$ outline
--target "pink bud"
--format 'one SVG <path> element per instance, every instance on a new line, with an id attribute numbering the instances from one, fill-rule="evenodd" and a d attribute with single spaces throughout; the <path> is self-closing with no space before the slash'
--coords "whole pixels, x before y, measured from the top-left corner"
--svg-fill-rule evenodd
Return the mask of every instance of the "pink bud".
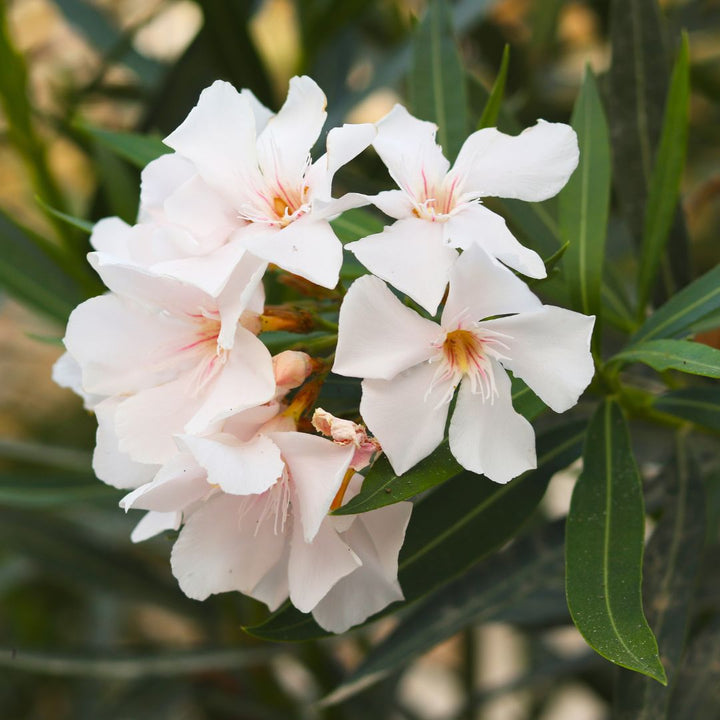
<path id="1" fill-rule="evenodd" d="M 306 353 L 288 350 L 280 353 L 272 358 L 275 379 L 278 389 L 278 395 L 283 395 L 289 391 L 301 385 L 312 372 L 312 359 Z"/>

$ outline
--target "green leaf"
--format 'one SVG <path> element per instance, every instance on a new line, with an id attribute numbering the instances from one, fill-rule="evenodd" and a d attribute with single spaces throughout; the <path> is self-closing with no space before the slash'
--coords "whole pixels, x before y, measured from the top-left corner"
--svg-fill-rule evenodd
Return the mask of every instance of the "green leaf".
<path id="1" fill-rule="evenodd" d="M 571 124 L 577 133 L 580 151 L 579 166 L 559 195 L 559 223 L 562 239 L 570 245 L 564 259 L 565 279 L 569 289 L 573 308 L 586 314 L 598 315 L 601 309 L 601 290 L 609 208 L 611 171 L 609 132 L 596 80 L 591 69 L 587 65 L 582 86 L 572 116 Z"/>
<path id="2" fill-rule="evenodd" d="M 366 210 L 359 208 L 346 211 L 339 217 L 330 223 L 335 233 L 343 244 L 355 241 L 370 235 L 382 232 L 385 226 L 382 220 Z"/>
<path id="3" fill-rule="evenodd" d="M 382 456 L 372 467 L 365 478 L 360 493 L 334 512 L 335 515 L 345 515 L 365 512 L 411 498 L 464 472 L 451 453 L 448 440 L 444 440 L 433 453 L 408 471 L 399 476 L 395 473 L 386 456 Z M 523 382 L 514 379 L 513 404 L 528 420 L 534 417 L 546 407 Z"/>
<path id="4" fill-rule="evenodd" d="M 49 205 L 41 198 L 36 196 L 36 201 L 45 212 L 50 216 L 56 218 L 73 227 L 87 234 L 91 234 L 93 230 L 93 223 L 89 221 L 69 215 L 54 208 Z"/>
<path id="5" fill-rule="evenodd" d="M 486 198 L 483 202 L 490 209 L 502 215 L 507 221 L 510 228 L 525 245 L 535 250 L 543 257 L 551 256 L 564 244 L 560 236 L 560 232 L 556 216 L 556 200 L 552 198 L 541 203 L 531 203 L 512 199 Z"/>
<path id="6" fill-rule="evenodd" d="M 150 651 L 112 655 L 99 655 L 96 650 L 78 653 L 25 651 L 16 649 L 0 649 L 0 667 L 46 675 L 133 680 L 148 677 L 166 677 L 223 671 L 232 671 L 266 664 L 281 651 L 287 653 L 287 648 L 264 647 L 260 648 L 241 648 L 195 649 L 161 653 Z"/>
<path id="7" fill-rule="evenodd" d="M 649 183 L 638 277 L 638 296 L 640 309 L 644 308 L 651 293 L 672 226 L 686 154 L 688 133 L 690 86 L 690 60 L 687 34 L 683 33 L 681 46 L 673 71 L 665 108 L 665 116 L 660 143 Z"/>
<path id="8" fill-rule="evenodd" d="M 678 435 L 676 456 L 663 473 L 662 480 L 666 488 L 663 514 L 651 538 L 645 555 L 643 591 L 649 621 L 657 636 L 660 653 L 669 683 L 666 689 L 645 677 L 618 668 L 615 688 L 615 711 L 613 717 L 617 720 L 662 720 L 667 717 L 667 706 L 684 645 L 705 536 L 705 496 L 698 466 L 688 450 L 684 435 Z"/>
<path id="9" fill-rule="evenodd" d="M 39 443 L 0 438 L 0 459 L 16 461 L 50 467 L 56 469 L 74 472 L 84 475 L 91 474 L 92 454 L 83 450 Z"/>
<path id="10" fill-rule="evenodd" d="M 659 372 L 663 372 L 667 370 L 677 370 L 687 373 L 716 378 L 720 376 L 720 350 L 711 347 L 703 344 L 685 340 L 651 340 L 633 345 L 614 356 L 609 362 L 623 364 L 638 362 L 646 364 Z"/>
<path id="11" fill-rule="evenodd" d="M 64 323 L 74 307 L 85 299 L 85 294 L 75 279 L 68 274 L 55 258 L 43 250 L 48 243 L 31 231 L 17 224 L 0 210 L 0 285 L 20 301 L 56 321 Z"/>
<path id="12" fill-rule="evenodd" d="M 692 331 L 693 325 L 706 316 L 720 309 L 720 264 L 680 291 L 647 319 L 632 339 L 633 344 L 643 340 L 649 340 L 655 338 L 688 336 Z"/>
<path id="13" fill-rule="evenodd" d="M 134 133 L 110 131 L 99 128 L 83 123 L 79 125 L 79 129 L 86 133 L 100 146 L 107 149 L 141 169 L 157 158 L 173 151 L 165 145 L 159 137 Z"/>
<path id="14" fill-rule="evenodd" d="M 627 427 L 619 407 L 612 401 L 607 401 L 598 408 L 589 426 L 584 453 L 584 469 L 574 489 L 566 529 L 566 585 L 568 605 L 575 624 L 590 646 L 612 662 L 647 675 L 664 684 L 667 680 L 658 655 L 657 644 L 643 614 L 641 592 L 644 514 L 641 480 L 633 457 Z"/>
<path id="15" fill-rule="evenodd" d="M 720 431 L 720 389 L 713 387 L 692 387 L 668 392 L 656 398 L 652 406 L 657 410 L 711 429 Z"/>
<path id="16" fill-rule="evenodd" d="M 477 129 L 497 126 L 499 116 L 504 95 L 509 65 L 510 51 L 510 47 L 507 43 L 504 47 L 500 68 L 478 124 Z"/>
<path id="17" fill-rule="evenodd" d="M 407 602 L 411 602 L 458 576 L 483 557 L 499 547 L 515 534 L 537 507 L 553 474 L 570 464 L 578 455 L 585 429 L 585 423 L 572 423 L 546 432 L 538 438 L 538 469 L 525 474 L 505 485 L 498 485 L 482 477 L 463 472 L 416 503 L 400 556 L 398 577 Z M 246 629 L 250 634 L 264 639 L 296 642 L 327 635 L 311 618 L 286 604 L 261 624 Z M 388 614 L 396 608 L 391 607 L 372 619 Z"/>
<path id="18" fill-rule="evenodd" d="M 466 137 L 468 128 L 465 76 L 454 35 L 449 7 L 447 0 L 431 0 L 424 18 L 415 31 L 413 42 L 413 62 L 409 82 L 413 113 L 420 118 L 435 122 L 438 126 L 438 140 L 447 158 L 452 162 L 456 156 Z"/>
<path id="19" fill-rule="evenodd" d="M 359 666 L 322 704 L 327 705 L 343 701 L 452 636 L 471 625 L 503 620 L 512 609 L 536 598 L 551 586 L 562 589 L 564 577 L 563 521 L 546 526 L 519 540 L 508 549 L 489 558 L 458 579 L 429 595 L 410 609 L 403 617 L 398 626 L 369 653 Z"/>

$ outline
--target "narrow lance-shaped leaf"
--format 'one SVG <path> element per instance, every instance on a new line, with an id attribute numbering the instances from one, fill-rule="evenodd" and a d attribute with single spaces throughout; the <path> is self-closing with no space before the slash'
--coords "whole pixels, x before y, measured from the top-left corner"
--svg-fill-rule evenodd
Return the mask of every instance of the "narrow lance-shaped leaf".
<path id="1" fill-rule="evenodd" d="M 496 127 L 497 125 L 505 90 L 506 83 L 509 65 L 510 51 L 510 46 L 506 44 L 504 48 L 500 67 L 491 91 L 478 124 L 477 129 L 481 129 L 489 127 Z"/>
<path id="2" fill-rule="evenodd" d="M 687 34 L 683 32 L 680 50 L 673 71 L 665 109 L 663 128 L 652 174 L 650 177 L 641 250 L 638 281 L 639 313 L 643 312 L 653 287 L 669 235 L 675 212 L 687 147 L 689 112 L 690 82 L 690 66 Z"/>
<path id="3" fill-rule="evenodd" d="M 713 387 L 693 387 L 668 392 L 656 398 L 652 406 L 657 410 L 711 429 L 720 431 L 720 389 Z"/>
<path id="4" fill-rule="evenodd" d="M 417 117 L 435 122 L 438 126 L 438 140 L 448 158 L 454 160 L 467 134 L 467 103 L 464 72 L 453 32 L 451 16 L 447 0 L 431 0 L 424 18 L 415 31 L 412 68 L 409 80 L 413 112 Z"/>
<path id="5" fill-rule="evenodd" d="M 172 152 L 170 148 L 165 145 L 160 138 L 152 136 L 142 135 L 134 133 L 111 131 L 98 128 L 84 124 L 79 127 L 102 147 L 107 149 L 141 169 L 150 162 L 165 154 Z"/>
<path id="6" fill-rule="evenodd" d="M 694 325 L 703 318 L 720 309 L 720 264 L 680 291 L 649 317 L 632 339 L 633 345 L 642 340 L 672 337 L 685 337 L 693 332 Z"/>
<path id="7" fill-rule="evenodd" d="M 609 207 L 611 173 L 609 132 L 601 99 L 594 75 L 587 66 L 581 90 L 573 112 L 571 123 L 578 136 L 580 155 L 579 165 L 559 195 L 559 223 L 562 239 L 570 245 L 564 257 L 565 280 L 569 289 L 573 308 L 586 314 L 598 314 L 601 308 L 601 289 Z"/>
<path id="8" fill-rule="evenodd" d="M 399 579 L 406 601 L 413 601 L 461 574 L 476 562 L 514 536 L 538 505 L 553 474 L 565 467 L 578 457 L 585 430 L 585 423 L 571 423 L 546 432 L 538 438 L 538 468 L 505 485 L 498 485 L 482 477 L 466 473 L 457 476 L 418 502 L 415 506 L 399 561 Z M 309 616 L 286 604 L 260 625 L 247 629 L 251 634 L 265 639 L 296 642 L 327 635 Z M 380 614 L 388 614 L 396 608 L 392 607 Z"/>
<path id="9" fill-rule="evenodd" d="M 632 453 L 627 427 L 619 406 L 614 401 L 605 401 L 597 410 L 590 423 L 584 449 L 584 469 L 574 489 L 566 529 L 566 587 L 568 604 L 574 623 L 590 646 L 612 662 L 647 675 L 664 684 L 666 680 L 654 636 L 643 614 L 641 594 L 644 512 L 641 481 Z"/>
<path id="10" fill-rule="evenodd" d="M 620 352 L 611 359 L 610 363 L 624 364 L 639 362 L 647 365 L 660 372 L 668 370 L 676 370 L 686 373 L 716 378 L 720 377 L 720 350 L 703 344 L 686 340 L 668 340 L 653 340 L 636 344 Z"/>
<path id="11" fill-rule="evenodd" d="M 663 515 L 651 538 L 645 558 L 643 592 L 649 620 L 657 635 L 660 654 L 670 684 L 665 688 L 645 677 L 618 668 L 615 690 L 615 720 L 663 720 L 667 717 L 667 706 L 684 646 L 699 565 L 705 537 L 705 496 L 698 466 L 691 454 L 684 435 L 678 434 L 675 458 L 661 475 L 666 487 Z"/>

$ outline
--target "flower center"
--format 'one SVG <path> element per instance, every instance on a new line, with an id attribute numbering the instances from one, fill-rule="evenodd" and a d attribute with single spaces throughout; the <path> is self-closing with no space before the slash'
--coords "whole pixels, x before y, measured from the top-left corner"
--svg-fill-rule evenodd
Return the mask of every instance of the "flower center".
<path id="1" fill-rule="evenodd" d="M 253 510 L 259 510 L 256 520 L 254 533 L 256 536 L 265 521 L 269 519 L 273 524 L 273 531 L 275 535 L 284 533 L 291 503 L 291 497 L 290 480 L 287 468 L 284 468 L 282 475 L 274 485 L 263 493 L 247 497 L 240 510 L 240 521 Z"/>
<path id="2" fill-rule="evenodd" d="M 414 205 L 412 213 L 415 217 L 434 222 L 447 222 L 457 204 L 456 194 L 458 182 L 458 178 L 453 178 L 451 182 L 444 181 L 437 187 L 428 183 L 426 176 L 423 171 L 422 178 L 422 184 L 417 193 L 409 193 Z"/>
<path id="3" fill-rule="evenodd" d="M 440 400 L 439 405 L 450 402 L 459 383 L 465 376 L 469 382 L 472 393 L 481 395 L 484 400 L 494 401 L 494 397 L 498 394 L 494 375 L 496 362 L 507 357 L 501 353 L 501 348 L 507 349 L 507 345 L 502 341 L 506 336 L 479 326 L 463 317 L 456 324 L 456 329 L 447 332 L 444 338 L 435 345 L 439 353 L 429 360 L 439 364 L 426 395 L 426 399 L 434 388 L 441 384 L 447 385 L 447 390 Z"/>

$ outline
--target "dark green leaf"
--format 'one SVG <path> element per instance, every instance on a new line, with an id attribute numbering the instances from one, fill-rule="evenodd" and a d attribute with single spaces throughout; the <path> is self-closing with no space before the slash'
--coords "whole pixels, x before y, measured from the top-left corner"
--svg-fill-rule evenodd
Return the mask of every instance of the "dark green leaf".
<path id="1" fill-rule="evenodd" d="M 682 653 L 689 621 L 697 573 L 704 542 L 705 511 L 703 485 L 696 462 L 690 455 L 683 436 L 678 436 L 676 457 L 662 475 L 666 490 L 663 515 L 651 538 L 645 557 L 643 592 L 648 619 L 657 636 L 660 653 L 669 683 L 666 689 L 645 677 L 621 669 L 617 670 L 614 717 L 618 720 L 662 720 L 667 717 L 667 706 Z"/>
<path id="2" fill-rule="evenodd" d="M 690 64 L 687 34 L 684 33 L 679 54 L 674 67 L 665 109 L 665 117 L 659 146 L 649 184 L 639 269 L 638 286 L 639 307 L 644 308 L 650 295 L 669 236 L 679 193 L 687 146 L 690 90 Z"/>
<path id="3" fill-rule="evenodd" d="M 413 112 L 419 118 L 435 122 L 438 126 L 438 140 L 447 158 L 453 161 L 466 137 L 468 128 L 465 77 L 457 45 L 454 37 L 448 0 L 431 0 L 425 16 L 415 32 L 413 44 L 413 63 L 410 78 L 410 92 Z"/>
<path id="4" fill-rule="evenodd" d="M 70 277 L 57 260 L 42 249 L 47 245 L 46 241 L 31 231 L 15 223 L 0 210 L 0 285 L 20 301 L 55 320 L 64 323 L 74 307 L 85 299 L 85 294 L 74 278 Z"/>
<path id="5" fill-rule="evenodd" d="M 720 431 L 720 389 L 713 387 L 692 387 L 668 392 L 656 398 L 653 405 L 657 410 L 689 421 L 705 427 Z"/>
<path id="6" fill-rule="evenodd" d="M 489 208 L 505 217 L 510 228 L 525 245 L 535 250 L 543 257 L 551 256 L 563 245 L 556 217 L 556 200 L 552 199 L 539 203 L 532 203 L 511 199 L 488 198 L 483 201 Z"/>
<path id="7" fill-rule="evenodd" d="M 375 647 L 346 681 L 325 700 L 324 705 L 341 702 L 393 670 L 407 663 L 470 625 L 501 620 L 517 605 L 522 604 L 545 592 L 549 585 L 563 588 L 564 570 L 563 522 L 559 521 L 547 526 L 518 541 L 508 549 L 488 559 L 461 577 L 423 599 L 406 613 L 395 630 Z"/>
<path id="8" fill-rule="evenodd" d="M 84 475 L 90 474 L 92 458 L 91 453 L 73 448 L 69 448 L 32 442 L 7 439 L 3 438 L 0 442 L 0 459 L 10 460 L 44 466 L 56 469 L 74 472 Z"/>
<path id="9" fill-rule="evenodd" d="M 83 124 L 79 128 L 87 133 L 98 145 L 107 149 L 141 169 L 162 155 L 172 152 L 170 148 L 165 145 L 159 137 L 141 135 L 133 133 L 110 131 Z"/>
<path id="10" fill-rule="evenodd" d="M 625 364 L 635 362 L 641 362 L 660 372 L 668 370 L 677 370 L 687 373 L 716 378 L 720 376 L 720 350 L 711 347 L 703 344 L 685 340 L 671 340 L 652 340 L 635 344 L 614 356 L 610 362 Z"/>
<path id="11" fill-rule="evenodd" d="M 565 279 L 569 289 L 573 308 L 586 314 L 599 314 L 601 306 L 601 289 L 609 207 L 611 174 L 609 133 L 601 99 L 594 75 L 588 65 L 572 117 L 571 124 L 577 133 L 580 150 L 579 166 L 559 195 L 559 223 L 562 239 L 570 245 L 564 259 Z"/>
<path id="12" fill-rule="evenodd" d="M 60 473 L 56 472 L 25 474 L 17 473 L 0 473 L 0 506 L 33 508 L 42 507 L 54 507 L 88 501 L 108 500 L 112 503 L 117 504 L 117 492 L 100 482 L 92 475 L 83 478 L 77 474 Z"/>
<path id="13" fill-rule="evenodd" d="M 331 222 L 332 228 L 339 239 L 344 244 L 358 240 L 366 236 L 382 232 L 384 228 L 384 222 L 366 210 L 359 208 L 349 210 L 345 212 L 339 217 Z"/>
<path id="14" fill-rule="evenodd" d="M 451 454 L 448 441 L 446 439 L 433 453 L 418 464 L 400 476 L 394 472 L 386 456 L 382 456 L 373 466 L 364 480 L 361 492 L 333 513 L 339 515 L 361 513 L 411 498 L 463 472 L 462 468 Z M 525 384 L 514 379 L 513 404 L 526 418 L 531 419 L 541 412 L 545 406 Z"/>
<path id="15" fill-rule="evenodd" d="M 456 577 L 513 536 L 537 507 L 553 474 L 568 465 L 578 456 L 585 430 L 585 423 L 575 423 L 550 430 L 538 438 L 538 469 L 500 486 L 480 476 L 462 473 L 421 499 L 415 506 L 399 561 L 399 580 L 407 601 L 415 600 Z M 311 617 L 286 604 L 260 625 L 248 628 L 248 632 L 264 639 L 296 642 L 328 634 L 315 624 Z M 392 613 L 393 607 L 380 614 Z"/>
<path id="16" fill-rule="evenodd" d="M 112 656 L 100 655 L 95 650 L 84 653 L 41 652 L 12 649 L 0 649 L 0 667 L 48 675 L 134 680 L 149 677 L 165 677 L 222 671 L 231 671 L 265 664 L 278 653 L 279 648 L 266 647 L 262 648 L 231 648 L 182 650 L 160 653 L 150 651 Z M 287 652 L 287 647 L 282 647 L 282 652 Z"/>
<path id="17" fill-rule="evenodd" d="M 687 336 L 692 330 L 693 325 L 706 316 L 720 309 L 720 264 L 680 291 L 649 317 L 632 339 L 633 343 L 643 340 L 649 340 L 655 338 Z"/>
<path id="18" fill-rule="evenodd" d="M 654 636 L 643 615 L 641 592 L 644 516 L 641 480 L 633 457 L 627 427 L 619 407 L 613 401 L 606 401 L 597 410 L 589 426 L 584 451 L 584 468 L 573 492 L 566 533 L 566 584 L 568 604 L 574 622 L 587 642 L 600 654 L 617 664 L 647 675 L 665 684 L 666 680 Z"/>
<path id="19" fill-rule="evenodd" d="M 509 64 L 510 52 L 510 47 L 507 43 L 504 48 L 500 67 L 491 91 L 482 114 L 478 123 L 478 129 L 497 126 L 504 95 Z"/>

